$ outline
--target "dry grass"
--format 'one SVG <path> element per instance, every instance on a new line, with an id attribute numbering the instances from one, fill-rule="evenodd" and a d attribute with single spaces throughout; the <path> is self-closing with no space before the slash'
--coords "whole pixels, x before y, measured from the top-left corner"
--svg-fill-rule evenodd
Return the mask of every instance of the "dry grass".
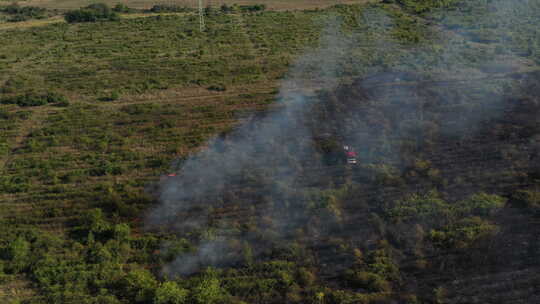
<path id="1" fill-rule="evenodd" d="M 17 277 L 4 284 L 0 284 L 0 302 L 9 304 L 10 303 L 18 303 L 23 300 L 28 299 L 35 295 L 35 291 L 32 290 L 29 281 L 21 277 Z"/>
<path id="2" fill-rule="evenodd" d="M 61 16 L 55 16 L 50 18 L 44 19 L 31 20 L 20 22 L 0 22 L 0 30 L 19 29 L 23 29 L 27 28 L 44 26 L 52 24 L 57 23 L 65 22 L 63 17 Z"/>

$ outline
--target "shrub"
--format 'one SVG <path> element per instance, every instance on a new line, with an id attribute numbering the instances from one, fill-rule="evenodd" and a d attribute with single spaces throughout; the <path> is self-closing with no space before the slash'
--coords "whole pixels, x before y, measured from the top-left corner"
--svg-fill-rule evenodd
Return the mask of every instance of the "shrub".
<path id="1" fill-rule="evenodd" d="M 351 270 L 346 272 L 346 278 L 348 283 L 352 286 L 357 288 L 361 288 L 365 289 L 370 292 L 388 292 L 391 290 L 391 286 L 389 282 L 385 280 L 382 276 L 374 273 L 363 271 L 353 271 Z"/>
<path id="2" fill-rule="evenodd" d="M 28 94 L 6 97 L 0 100 L 0 103 L 7 104 L 16 104 L 20 106 L 39 106 L 44 105 L 48 103 L 47 99 L 42 96 L 30 93 L 26 93 Z"/>
<path id="3" fill-rule="evenodd" d="M 10 177 L 0 177 L 0 191 L 4 191 L 10 193 L 16 193 L 23 192 L 27 191 L 29 187 L 28 180 L 25 178 L 18 176 L 17 176 Z"/>
<path id="4" fill-rule="evenodd" d="M 63 103 L 67 102 L 67 98 L 64 96 L 58 93 L 53 92 L 49 92 L 42 96 L 47 100 L 48 103 Z"/>
<path id="5" fill-rule="evenodd" d="M 99 100 L 102 101 L 113 101 L 118 100 L 120 96 L 118 92 L 117 91 L 113 91 L 108 94 L 108 95 L 100 97 Z"/>
<path id="6" fill-rule="evenodd" d="M 200 282 L 193 289 L 192 299 L 192 303 L 203 304 L 208 304 L 215 303 L 222 299 L 224 295 L 224 290 L 221 288 L 219 279 L 217 277 L 216 273 L 210 269 L 208 269 L 200 280 Z"/>
<path id="7" fill-rule="evenodd" d="M 92 209 L 87 211 L 81 215 L 81 227 L 87 231 L 95 233 L 102 233 L 110 229 L 111 225 L 107 221 L 104 216 L 102 210 L 98 208 Z"/>
<path id="8" fill-rule="evenodd" d="M 9 145 L 5 142 L 0 142 L 0 156 L 7 154 L 9 151 Z"/>
<path id="9" fill-rule="evenodd" d="M 135 10 L 131 8 L 124 4 L 120 3 L 118 3 L 111 9 L 115 12 L 120 13 L 129 13 L 134 11 Z"/>
<path id="10" fill-rule="evenodd" d="M 188 291 L 185 289 L 179 287 L 177 283 L 173 282 L 164 282 L 156 291 L 154 301 L 154 303 L 159 304 L 182 304 L 187 302 Z"/>
<path id="11" fill-rule="evenodd" d="M 122 280 L 121 284 L 126 293 L 130 298 L 135 299 L 135 303 L 139 303 L 141 302 L 146 303 L 150 302 L 152 298 L 154 298 L 155 291 L 157 288 L 158 283 L 154 277 L 149 271 L 142 269 L 135 269 L 128 273 L 128 275 Z"/>
<path id="12" fill-rule="evenodd" d="M 128 224 L 123 223 L 121 224 L 116 224 L 113 228 L 113 230 L 114 238 L 119 241 L 124 241 L 128 239 L 129 238 L 131 229 L 130 228 Z"/>
<path id="13" fill-rule="evenodd" d="M 40 19 L 45 17 L 46 9 L 38 7 L 29 6 L 21 7 L 16 2 L 12 4 L 0 9 L 0 11 L 13 16 L 7 20 L 10 22 L 16 22 L 23 21 L 31 19 Z"/>
<path id="14" fill-rule="evenodd" d="M 266 5 L 264 4 L 256 4 L 254 5 L 242 5 L 239 7 L 242 12 L 256 12 L 263 11 L 266 9 Z"/>
<path id="15" fill-rule="evenodd" d="M 11 118 L 12 116 L 8 111 L 4 109 L 0 109 L 0 119 L 3 120 L 7 120 Z"/>
<path id="16" fill-rule="evenodd" d="M 416 13 L 425 13 L 437 8 L 446 7 L 450 7 L 454 5 L 459 1 L 455 0 L 396 0 L 395 2 Z M 391 3 L 394 1 L 386 0 L 385 3 Z"/>
<path id="17" fill-rule="evenodd" d="M 55 106 L 62 107 L 68 107 L 70 104 L 68 100 L 64 100 L 64 101 L 57 102 L 55 105 Z"/>
<path id="18" fill-rule="evenodd" d="M 29 265 L 30 257 L 30 243 L 23 238 L 20 237 L 10 243 L 5 251 L 4 255 L 6 259 L 10 261 L 8 268 L 11 272 L 16 273 L 20 272 L 25 269 Z"/>
<path id="19" fill-rule="evenodd" d="M 212 91 L 216 91 L 220 92 L 222 91 L 226 91 L 226 89 L 225 85 L 221 84 L 217 84 L 219 85 L 212 85 L 207 88 L 208 90 Z"/>
<path id="20" fill-rule="evenodd" d="M 488 238 L 496 233 L 499 228 L 495 225 L 478 217 L 469 217 L 461 220 L 455 224 L 447 226 L 440 230 L 432 230 L 430 233 L 429 238 L 434 246 L 439 249 L 465 249 L 470 247 L 481 239 Z"/>
<path id="21" fill-rule="evenodd" d="M 513 198 L 518 206 L 520 207 L 527 208 L 536 212 L 540 211 L 540 193 L 539 191 L 529 190 L 518 190 L 513 196 Z"/>
<path id="22" fill-rule="evenodd" d="M 223 14 L 224 13 L 230 13 L 234 12 L 235 7 L 233 6 L 229 6 L 225 3 L 220 6 L 220 9 Z"/>
<path id="23" fill-rule="evenodd" d="M 388 217 L 397 220 L 406 221 L 430 220 L 435 218 L 439 221 L 448 217 L 451 213 L 450 206 L 448 203 L 441 199 L 438 193 L 434 191 L 431 191 L 423 195 L 413 194 L 403 200 L 397 201 L 392 207 L 387 210 Z"/>
<path id="24" fill-rule="evenodd" d="M 457 208 L 461 208 L 461 213 L 467 215 L 487 216 L 492 214 L 504 207 L 506 203 L 506 198 L 496 195 L 492 195 L 484 193 L 478 193 L 473 195 L 469 198 L 457 204 Z"/>
<path id="25" fill-rule="evenodd" d="M 70 23 L 85 22 L 108 21 L 112 21 L 119 20 L 119 15 L 114 11 L 109 8 L 106 4 L 100 3 L 96 3 L 80 9 L 76 10 L 69 11 L 65 14 L 65 18 L 66 22 Z"/>
<path id="26" fill-rule="evenodd" d="M 40 106 L 45 105 L 49 103 L 58 103 L 63 104 L 68 103 L 67 99 L 63 95 L 56 93 L 52 92 L 48 92 L 44 94 L 28 93 L 20 95 L 5 97 L 0 99 L 0 103 L 5 104 L 16 104 L 23 107 L 34 106 Z"/>
<path id="27" fill-rule="evenodd" d="M 173 5 L 160 4 L 158 5 L 154 5 L 150 10 L 150 12 L 156 13 L 167 12 L 187 12 L 191 11 L 191 9 L 187 7 L 183 6 Z"/>

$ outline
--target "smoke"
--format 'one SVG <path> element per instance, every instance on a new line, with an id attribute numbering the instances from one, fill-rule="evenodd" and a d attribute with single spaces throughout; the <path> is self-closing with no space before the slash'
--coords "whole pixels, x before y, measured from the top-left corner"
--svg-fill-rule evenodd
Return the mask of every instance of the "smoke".
<path id="1" fill-rule="evenodd" d="M 502 73 L 521 71 L 528 62 L 515 55 L 521 51 L 510 38 L 502 49 L 480 44 L 480 31 L 485 39 L 508 39 L 503 35 L 520 29 L 514 22 L 524 15 L 528 1 L 519 1 L 519 5 L 496 1 L 491 3 L 484 16 L 488 20 L 503 20 L 486 33 L 481 30 L 461 28 L 451 22 L 461 23 L 458 11 L 434 13 L 433 19 L 438 23 L 428 28 L 435 43 L 423 41 L 411 45 L 401 43 L 395 38 L 400 28 L 395 22 L 397 17 L 377 9 L 367 8 L 356 19 L 355 30 L 347 30 L 340 16 L 332 16 L 327 20 L 317 48 L 306 52 L 297 59 L 281 84 L 276 110 L 243 124 L 226 137 L 215 137 L 205 150 L 186 159 L 177 175 L 162 182 L 159 193 L 160 205 L 147 216 L 147 226 L 152 229 L 165 228 L 190 237 L 199 243 L 196 251 L 180 255 L 163 269 L 165 274 L 192 274 L 207 266 L 228 266 L 247 262 L 245 243 L 254 244 L 252 256 L 266 255 L 273 244 L 299 236 L 318 237 L 340 228 L 343 217 L 333 202 L 339 193 L 316 190 L 337 182 L 329 176 L 327 153 L 316 142 L 321 136 L 333 152 L 342 150 L 341 144 L 348 144 L 360 152 L 361 162 L 368 164 L 383 161 L 401 168 L 404 140 L 410 140 L 410 149 L 419 151 L 441 134 L 462 138 L 476 133 L 482 122 L 502 114 L 503 92 L 514 79 L 498 78 Z M 359 75 L 363 77 L 346 85 L 342 83 Z M 435 120 L 441 122 L 440 127 L 429 123 Z M 329 138 L 338 138 L 337 142 L 330 142 Z"/>
<path id="2" fill-rule="evenodd" d="M 289 188 L 300 174 L 301 169 L 296 162 L 309 154 L 313 148 L 308 140 L 312 136 L 304 123 L 303 118 L 309 108 L 306 104 L 317 102 L 316 98 L 306 96 L 311 92 L 322 89 L 331 90 L 337 86 L 341 68 L 341 61 L 350 41 L 341 34 L 339 18 L 334 16 L 327 21 L 318 49 L 308 52 L 297 60 L 282 83 L 279 98 L 280 109 L 260 119 L 256 119 L 241 126 L 226 138 L 214 138 L 205 150 L 187 159 L 176 177 L 164 181 L 160 188 L 160 206 L 149 214 L 147 221 L 148 227 L 168 226 L 179 232 L 188 233 L 207 231 L 211 226 L 213 231 L 210 236 L 201 237 L 198 252 L 180 256 L 165 269 L 165 273 L 191 274 L 208 265 L 227 265 L 235 261 L 233 250 L 227 242 L 235 239 L 229 233 L 232 229 L 225 220 L 210 221 L 215 209 L 226 207 L 230 200 L 227 196 L 234 195 L 234 185 L 240 184 L 247 185 L 251 174 L 259 181 L 264 180 L 272 199 L 280 198 L 282 204 L 287 205 L 295 194 Z M 266 214 L 272 218 L 271 223 L 279 238 L 290 229 L 294 206 L 289 205 L 278 214 Z M 307 79 L 301 76 L 308 74 L 318 76 Z M 287 222 L 281 220 L 288 216 Z M 256 191 L 264 192 L 263 188 Z"/>

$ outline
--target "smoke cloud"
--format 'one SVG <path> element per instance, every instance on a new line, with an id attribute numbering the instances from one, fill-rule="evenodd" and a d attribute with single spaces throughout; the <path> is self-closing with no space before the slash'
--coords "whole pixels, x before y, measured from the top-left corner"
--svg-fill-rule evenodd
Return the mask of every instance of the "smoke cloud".
<path id="1" fill-rule="evenodd" d="M 400 43 L 395 37 L 399 28 L 395 23 L 396 17 L 375 8 L 367 8 L 358 16 L 353 30 L 348 30 L 340 16 L 333 16 L 327 19 L 318 48 L 306 52 L 295 61 L 280 87 L 276 110 L 246 122 L 227 136 L 214 138 L 205 150 L 186 159 L 176 177 L 165 179 L 159 187 L 159 206 L 147 216 L 147 226 L 152 229 L 163 227 L 198 240 L 198 250 L 180 255 L 164 269 L 164 273 L 190 275 L 207 266 L 227 266 L 246 262 L 246 256 L 268 255 L 274 243 L 301 235 L 316 238 L 340 229 L 343 215 L 332 206 L 332 198 L 340 193 L 327 195 L 316 189 L 335 186 L 338 180 L 327 177 L 338 171 L 338 175 L 348 176 L 346 166 L 329 167 L 328 151 L 317 142 L 333 143 L 332 151 L 341 151 L 343 143 L 358 151 L 363 164 L 377 164 L 380 160 L 402 169 L 407 161 L 402 158 L 404 139 L 417 138 L 409 146 L 421 156 L 421 151 L 438 133 L 461 138 L 474 135 L 481 123 L 502 114 L 503 92 L 510 82 L 525 81 L 498 76 L 523 70 L 528 62 L 518 56 L 521 49 L 510 38 L 502 49 L 480 44 L 491 39 L 507 39 L 503 34 L 519 30 L 520 24 L 514 23 L 526 14 L 528 1 L 496 1 L 486 10 L 485 18 L 499 20 L 495 27 L 486 33 L 460 27 L 451 23 L 459 21 L 459 11 L 443 11 L 434 13 L 430 34 L 436 42 L 419 42 L 413 45 Z M 253 244 L 253 252 L 246 253 L 246 243 Z M 432 120 L 442 121 L 440 126 L 429 125 Z M 391 133 L 384 130 L 400 130 Z"/>

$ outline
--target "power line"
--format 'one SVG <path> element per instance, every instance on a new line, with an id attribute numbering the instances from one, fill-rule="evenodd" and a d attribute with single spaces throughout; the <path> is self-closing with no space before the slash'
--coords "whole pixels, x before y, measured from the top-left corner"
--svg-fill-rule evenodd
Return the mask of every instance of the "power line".
<path id="1" fill-rule="evenodd" d="M 202 33 L 204 31 L 205 27 L 204 13 L 202 0 L 198 0 L 198 10 L 199 18 L 200 32 Z"/>

